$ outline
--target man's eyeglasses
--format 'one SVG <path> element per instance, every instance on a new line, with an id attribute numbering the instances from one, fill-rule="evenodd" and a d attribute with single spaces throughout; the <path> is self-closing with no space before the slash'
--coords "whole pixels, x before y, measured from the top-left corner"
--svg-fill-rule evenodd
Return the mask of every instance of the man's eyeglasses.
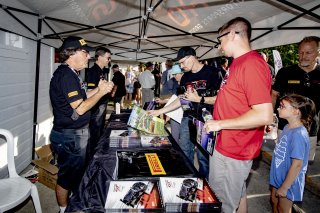
<path id="1" fill-rule="evenodd" d="M 80 51 L 86 54 L 87 55 L 89 55 L 89 52 L 83 49 L 79 49 L 76 51 Z"/>
<path id="2" fill-rule="evenodd" d="M 189 57 L 190 59 L 190 55 L 186 57 L 185 58 L 184 60 L 179 62 L 179 64 L 183 64 Z"/>
<path id="3" fill-rule="evenodd" d="M 309 87 L 310 87 L 311 83 L 310 82 L 310 78 L 307 72 L 306 74 L 305 72 L 304 77 L 304 86 Z"/>
<path id="4" fill-rule="evenodd" d="M 221 38 L 229 34 L 230 32 L 231 31 L 227 32 L 217 37 L 218 43 L 221 44 Z M 241 32 L 236 31 L 235 34 L 239 34 Z"/>

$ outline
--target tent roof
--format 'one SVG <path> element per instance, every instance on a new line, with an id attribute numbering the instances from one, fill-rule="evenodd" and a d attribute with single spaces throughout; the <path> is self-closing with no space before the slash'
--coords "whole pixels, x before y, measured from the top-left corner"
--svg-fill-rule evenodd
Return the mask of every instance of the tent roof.
<path id="1" fill-rule="evenodd" d="M 174 58 L 178 49 L 183 46 L 193 46 L 197 51 L 197 56 L 201 59 L 216 57 L 221 54 L 216 47 L 217 30 L 222 25 L 234 17 L 241 16 L 249 20 L 253 25 L 252 48 L 257 49 L 298 42 L 304 37 L 310 35 L 320 36 L 319 26 L 320 18 L 320 5 L 318 0 L 293 0 L 289 1 L 283 0 L 276 1 L 264 0 L 227 0 L 213 0 L 209 1 L 199 0 L 93 0 L 18 0 L 14 1 L 1 0 L 2 9 L 0 17 L 10 17 L 5 21 L 0 21 L 2 30 L 17 33 L 33 39 L 41 38 L 42 42 L 56 47 L 60 47 L 62 39 L 70 35 L 77 35 L 83 37 L 93 46 L 105 46 L 113 52 L 113 60 L 131 60 L 144 61 L 148 60 L 163 61 L 168 58 Z M 42 23 L 40 32 L 37 24 L 40 19 Z"/>

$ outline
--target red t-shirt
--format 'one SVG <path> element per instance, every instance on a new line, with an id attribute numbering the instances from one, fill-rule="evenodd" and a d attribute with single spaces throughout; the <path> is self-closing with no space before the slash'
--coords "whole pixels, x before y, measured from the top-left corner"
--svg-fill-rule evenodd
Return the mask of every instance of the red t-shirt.
<path id="1" fill-rule="evenodd" d="M 272 102 L 271 95 L 271 76 L 268 65 L 256 51 L 251 51 L 233 60 L 229 72 L 222 83 L 215 103 L 213 116 L 215 120 L 220 120 L 236 118 L 250 110 L 252 105 Z M 264 128 L 263 126 L 258 128 L 243 130 L 221 130 L 216 143 L 215 148 L 218 152 L 228 157 L 240 160 L 249 160 L 258 156 L 261 148 Z"/>

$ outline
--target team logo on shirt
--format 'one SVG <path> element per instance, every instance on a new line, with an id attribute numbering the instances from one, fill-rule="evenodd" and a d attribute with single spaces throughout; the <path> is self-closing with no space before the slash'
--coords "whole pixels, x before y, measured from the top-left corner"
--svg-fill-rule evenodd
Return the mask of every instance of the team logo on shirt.
<path id="1" fill-rule="evenodd" d="M 300 84 L 300 80 L 288 80 L 288 84 Z"/>
<path id="2" fill-rule="evenodd" d="M 74 91 L 69 93 L 68 94 L 69 99 L 70 98 L 74 96 L 78 95 L 78 91 Z"/>

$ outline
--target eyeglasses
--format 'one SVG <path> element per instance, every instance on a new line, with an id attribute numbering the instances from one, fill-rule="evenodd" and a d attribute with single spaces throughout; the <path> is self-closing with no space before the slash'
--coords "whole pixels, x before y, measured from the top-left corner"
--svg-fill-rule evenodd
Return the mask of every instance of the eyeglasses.
<path id="1" fill-rule="evenodd" d="M 310 78 L 307 72 L 306 74 L 305 72 L 304 77 L 304 86 L 309 87 L 310 87 L 311 83 L 310 82 Z"/>
<path id="2" fill-rule="evenodd" d="M 230 32 L 231 31 L 227 32 L 217 37 L 218 43 L 221 44 L 221 38 L 229 34 Z M 236 31 L 235 34 L 239 34 L 241 32 Z"/>
<path id="3" fill-rule="evenodd" d="M 185 58 L 183 61 L 179 62 L 179 64 L 183 64 L 189 57 L 190 59 L 190 55 L 186 57 Z"/>
<path id="4" fill-rule="evenodd" d="M 293 106 L 289 105 L 285 106 L 287 105 L 281 104 L 280 104 L 279 108 L 282 109 L 295 108 Z"/>
<path id="5" fill-rule="evenodd" d="M 86 54 L 87 55 L 89 55 L 89 52 L 83 49 L 79 49 L 76 51 L 80 51 Z"/>

